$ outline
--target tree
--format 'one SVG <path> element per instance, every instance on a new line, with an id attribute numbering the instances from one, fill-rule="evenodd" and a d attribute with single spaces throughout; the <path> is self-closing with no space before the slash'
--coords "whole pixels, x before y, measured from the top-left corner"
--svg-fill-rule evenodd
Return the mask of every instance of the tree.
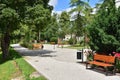
<path id="1" fill-rule="evenodd" d="M 44 32 L 45 39 L 49 41 L 51 41 L 49 40 L 53 37 L 58 37 L 58 32 L 57 34 L 58 30 L 58 23 L 57 19 L 58 15 L 55 13 L 54 12 L 50 19 L 50 21 L 46 28 L 45 28 L 43 32 Z"/>
<path id="2" fill-rule="evenodd" d="M 63 11 L 60 16 L 59 23 L 59 28 L 58 32 L 59 38 L 63 39 L 64 38 L 67 33 L 68 35 L 68 33 L 70 26 L 70 17 L 68 13 L 64 11 Z"/>
<path id="3" fill-rule="evenodd" d="M 84 34 L 85 32 L 85 26 L 89 24 L 91 20 L 91 16 L 90 18 L 91 14 L 90 16 L 91 10 L 91 8 L 88 3 L 83 0 L 71 0 L 71 1 L 70 5 L 71 3 L 71 7 L 75 7 L 70 11 L 70 13 L 74 13 L 75 11 L 76 15 L 74 17 L 74 22 L 73 20 L 74 25 L 73 23 L 73 28 L 72 28 L 74 31 L 75 38 L 73 39 L 76 39 L 76 37 L 85 36 Z"/>
<path id="4" fill-rule="evenodd" d="M 37 40 L 40 41 L 40 37 L 42 30 L 46 27 L 49 22 L 51 16 L 51 12 L 49 8 L 44 8 L 44 6 L 42 4 L 38 4 L 32 7 L 29 7 L 27 13 L 28 16 L 26 17 L 28 22 L 33 25 L 35 25 L 35 30 L 37 33 Z"/>
<path id="5" fill-rule="evenodd" d="M 118 10 L 116 8 L 115 4 L 115 0 L 105 0 L 102 5 L 101 4 L 99 11 L 98 9 L 97 16 L 96 15 L 95 19 L 89 28 L 90 38 L 90 45 L 91 49 L 92 49 L 100 53 L 104 53 L 109 54 L 113 52 L 114 51 L 119 51 L 120 49 L 120 40 L 117 38 L 120 37 L 119 32 L 120 34 L 119 28 L 120 30 L 120 24 L 118 14 Z"/>
<path id="6" fill-rule="evenodd" d="M 34 8 L 39 7 L 35 5 L 39 4 L 43 5 L 46 9 L 47 8 L 51 9 L 51 7 L 49 6 L 48 5 L 49 0 L 43 0 L 45 1 L 39 0 L 0 0 L 0 15 L 1 13 L 0 18 L 0 25 L 1 41 L 1 46 L 3 58 L 4 60 L 8 58 L 9 54 L 9 48 L 11 37 L 12 32 L 13 32 L 18 29 L 20 28 L 20 23 L 23 23 L 25 18 L 29 17 L 28 16 L 26 13 L 27 10 L 28 12 L 28 9 L 34 7 L 34 6 L 36 7 Z M 38 21 L 37 19 L 36 21 Z"/>
<path id="7" fill-rule="evenodd" d="M 19 28 L 19 26 L 18 25 L 23 16 L 21 15 L 25 14 L 22 12 L 24 12 L 24 8 L 23 5 L 24 7 L 24 2 L 26 1 L 23 0 L 22 2 L 21 0 L 17 1 L 11 0 L 13 1 L 5 0 L 0 0 L 0 15 L 1 13 L 0 18 L 0 23 L 1 21 L 0 25 L 1 39 L 1 47 L 3 55 L 3 59 L 5 59 L 9 56 L 9 52 L 10 38 L 11 33 L 15 30 Z"/>

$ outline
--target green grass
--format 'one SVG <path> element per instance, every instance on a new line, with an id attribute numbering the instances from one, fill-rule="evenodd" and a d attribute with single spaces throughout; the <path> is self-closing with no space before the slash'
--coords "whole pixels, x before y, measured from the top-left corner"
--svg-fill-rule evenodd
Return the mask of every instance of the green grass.
<path id="1" fill-rule="evenodd" d="M 68 46 L 69 47 L 65 47 L 67 48 L 80 50 L 84 48 L 85 47 L 80 47 Z"/>
<path id="2" fill-rule="evenodd" d="M 41 77 L 30 79 L 33 80 L 48 80 L 43 76 L 39 76 Z"/>
<path id="3" fill-rule="evenodd" d="M 9 60 L 8 60 L 4 62 L 2 62 L 1 58 L 2 60 L 1 56 L 2 56 L 0 51 L 0 61 L 1 59 L 0 64 L 0 80 L 10 80 L 17 77 L 23 76 L 24 78 L 22 79 L 29 80 L 48 80 L 43 76 L 41 76 L 37 78 L 34 78 L 30 79 L 30 74 L 31 74 L 36 71 L 33 67 L 26 62 L 17 52 L 12 49 L 10 51 L 10 55 Z"/>
<path id="4" fill-rule="evenodd" d="M 72 45 L 64 48 L 74 49 L 81 50 L 85 48 L 82 46 L 76 45 Z"/>
<path id="5" fill-rule="evenodd" d="M 10 80 L 12 77 L 12 73 L 13 75 L 15 71 L 16 73 L 16 69 L 12 62 L 13 61 L 8 61 L 2 64 L 0 64 L 0 80 L 4 80 L 2 79 L 6 80 Z"/>

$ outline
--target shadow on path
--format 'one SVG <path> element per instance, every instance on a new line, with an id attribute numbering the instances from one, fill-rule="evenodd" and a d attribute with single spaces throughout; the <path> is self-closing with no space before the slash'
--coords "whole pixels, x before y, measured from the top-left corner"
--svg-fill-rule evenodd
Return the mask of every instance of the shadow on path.
<path id="1" fill-rule="evenodd" d="M 56 52 L 57 51 L 47 50 L 42 49 L 30 50 L 29 49 L 19 46 L 21 45 L 14 45 L 16 46 L 12 46 L 16 51 L 20 53 L 20 55 L 25 56 L 33 56 L 46 57 L 56 57 L 56 55 L 51 54 Z"/>

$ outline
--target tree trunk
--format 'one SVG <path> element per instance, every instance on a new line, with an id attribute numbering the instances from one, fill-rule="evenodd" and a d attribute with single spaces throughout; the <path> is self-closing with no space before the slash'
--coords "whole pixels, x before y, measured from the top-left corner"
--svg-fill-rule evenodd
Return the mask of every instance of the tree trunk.
<path id="1" fill-rule="evenodd" d="M 37 36 L 38 34 L 37 39 L 38 44 L 40 42 L 41 34 L 40 30 L 38 30 L 37 34 Z"/>
<path id="2" fill-rule="evenodd" d="M 10 37 L 9 32 L 6 32 L 6 33 L 2 35 L 1 42 L 2 55 L 3 60 L 6 60 L 8 58 L 9 54 L 9 49 L 10 41 Z"/>

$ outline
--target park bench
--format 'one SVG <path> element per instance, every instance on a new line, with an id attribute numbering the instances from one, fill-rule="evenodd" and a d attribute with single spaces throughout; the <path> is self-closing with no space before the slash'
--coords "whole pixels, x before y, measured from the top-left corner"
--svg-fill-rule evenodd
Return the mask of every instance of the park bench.
<path id="1" fill-rule="evenodd" d="M 43 49 L 43 44 L 33 44 L 33 49 Z"/>
<path id="2" fill-rule="evenodd" d="M 108 75 L 108 67 L 113 67 L 113 71 L 112 69 L 113 74 L 115 74 L 116 67 L 115 66 L 115 57 L 113 56 L 104 55 L 98 54 L 94 54 L 93 59 L 93 61 L 87 61 L 86 64 L 86 70 L 88 68 L 88 64 L 92 65 L 96 65 L 98 68 L 100 66 L 104 68 L 106 72 L 106 75 Z"/>

